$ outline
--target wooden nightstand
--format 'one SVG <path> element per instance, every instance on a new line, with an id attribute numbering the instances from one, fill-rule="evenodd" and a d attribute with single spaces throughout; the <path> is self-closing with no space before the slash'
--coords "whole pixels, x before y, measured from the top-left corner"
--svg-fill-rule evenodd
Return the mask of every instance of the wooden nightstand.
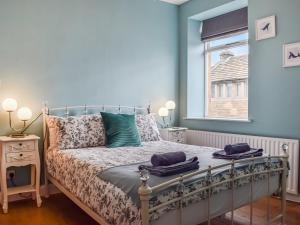
<path id="1" fill-rule="evenodd" d="M 160 133 L 162 137 L 163 140 L 172 141 L 170 142 L 184 143 L 182 144 L 186 143 L 186 132 L 187 128 L 177 127 L 174 127 L 170 128 L 166 128 L 160 129 Z"/>
<path id="2" fill-rule="evenodd" d="M 40 160 L 38 148 L 38 143 L 39 137 L 34 135 L 30 135 L 23 138 L 14 138 L 3 136 L 0 137 L 0 152 L 1 174 L 1 200 L 4 214 L 8 212 L 8 196 L 21 193 L 32 193 L 32 198 L 36 197 L 37 205 L 39 208 L 42 202 L 40 195 Z M 31 164 L 31 183 L 30 185 L 7 188 L 7 184 L 6 171 L 8 167 L 13 167 L 26 166 Z"/>

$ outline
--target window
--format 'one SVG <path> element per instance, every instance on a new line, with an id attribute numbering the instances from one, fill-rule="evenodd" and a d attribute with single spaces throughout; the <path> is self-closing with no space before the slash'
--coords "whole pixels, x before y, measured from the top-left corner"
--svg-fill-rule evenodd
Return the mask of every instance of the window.
<path id="1" fill-rule="evenodd" d="M 225 97 L 230 98 L 232 97 L 232 83 L 230 82 L 229 81 L 226 85 L 227 94 L 226 92 L 227 96 Z"/>
<path id="2" fill-rule="evenodd" d="M 222 84 L 218 84 L 218 97 L 221 98 L 223 94 L 223 85 Z"/>
<path id="3" fill-rule="evenodd" d="M 237 97 L 242 97 L 243 91 L 243 89 L 242 82 L 238 82 L 237 85 Z"/>
<path id="4" fill-rule="evenodd" d="M 210 118 L 248 119 L 248 32 L 239 32 L 237 33 L 228 35 L 214 39 L 205 40 L 205 51 L 206 71 L 205 75 L 206 85 L 206 95 L 205 100 L 206 102 L 205 117 Z"/>
<path id="5" fill-rule="evenodd" d="M 215 84 L 212 85 L 212 90 L 211 97 L 214 98 L 218 95 L 216 93 L 217 87 L 216 89 L 217 85 Z"/>

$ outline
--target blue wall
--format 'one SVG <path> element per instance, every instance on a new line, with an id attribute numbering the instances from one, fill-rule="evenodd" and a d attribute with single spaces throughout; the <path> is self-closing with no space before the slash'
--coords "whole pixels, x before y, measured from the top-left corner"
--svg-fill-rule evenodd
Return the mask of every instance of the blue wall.
<path id="1" fill-rule="evenodd" d="M 0 5 L 0 79 L 2 84 L 0 88 L 0 103 L 7 97 L 13 97 L 22 105 L 30 106 L 36 114 L 42 108 L 42 102 L 46 100 L 51 106 L 59 106 L 67 104 L 113 104 L 136 105 L 144 106 L 151 101 L 155 110 L 168 99 L 173 99 L 177 102 L 178 83 L 178 6 L 151 0 L 25 0 L 1 0 Z M 0 109 L 0 135 L 8 134 L 9 130 L 6 112 Z M 17 171 L 17 184 L 28 181 L 28 176 L 23 173 Z M 28 131 L 41 135 L 41 120 Z"/>
<path id="2" fill-rule="evenodd" d="M 300 31 L 297 24 L 300 19 L 299 9 L 300 5 L 300 0 L 249 0 L 249 32 L 250 36 L 249 77 L 249 115 L 253 122 L 249 123 L 194 120 L 187 120 L 183 119 L 187 114 L 187 42 L 188 18 L 195 15 L 223 5 L 233 1 L 227 0 L 193 0 L 179 7 L 180 58 L 180 125 L 195 129 L 209 130 L 226 132 L 285 137 L 299 139 L 300 135 L 300 104 L 297 102 L 300 97 L 300 67 L 288 68 L 282 68 L 282 45 L 285 43 L 296 42 L 300 42 Z M 255 20 L 264 17 L 276 14 L 277 22 L 278 34 L 276 38 L 259 41 L 255 41 Z M 204 104 L 202 101 L 194 104 Z"/>

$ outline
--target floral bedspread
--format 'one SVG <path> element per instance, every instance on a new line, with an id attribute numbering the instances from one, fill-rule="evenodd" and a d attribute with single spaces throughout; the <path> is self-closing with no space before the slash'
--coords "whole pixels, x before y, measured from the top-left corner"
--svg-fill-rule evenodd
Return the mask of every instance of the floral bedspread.
<path id="1" fill-rule="evenodd" d="M 144 142 L 142 147 L 123 147 L 110 149 L 105 147 L 99 147 L 79 149 L 57 150 L 59 149 L 49 149 L 47 156 L 47 161 L 48 172 L 62 184 L 66 188 L 90 208 L 107 221 L 107 223 L 114 225 L 136 225 L 141 224 L 139 209 L 123 191 L 109 183 L 102 180 L 97 176 L 98 173 L 112 167 L 148 161 L 154 153 L 163 153 L 175 151 L 183 151 L 189 155 L 199 155 L 200 168 L 205 168 L 208 166 L 215 166 L 228 161 L 217 159 L 212 159 L 212 153 L 218 149 L 212 148 L 186 145 L 164 141 L 156 141 L 152 142 Z M 154 206 L 162 202 L 170 199 L 177 195 L 176 189 L 160 193 L 152 198 L 150 202 L 150 206 Z M 253 168 L 247 167 L 242 167 L 236 171 L 236 174 L 247 173 L 253 169 L 258 171 L 266 169 L 269 165 L 263 164 L 259 164 Z M 194 190 L 198 187 L 206 185 L 207 179 L 203 179 L 184 188 L 184 193 Z M 151 220 L 158 219 L 160 215 L 176 207 L 176 205 L 171 205 L 151 214 Z M 204 192 L 185 200 L 184 205 L 190 204 L 205 198 L 207 194 Z M 212 182 L 222 180 L 231 174 L 226 171 L 212 177 Z M 230 187 L 227 184 L 214 188 L 213 194 Z M 237 186 L 249 183 L 249 179 L 245 179 L 236 184 Z M 264 179 L 262 175 L 255 178 L 258 179 Z M 273 167 L 279 166 L 279 163 L 274 163 Z"/>

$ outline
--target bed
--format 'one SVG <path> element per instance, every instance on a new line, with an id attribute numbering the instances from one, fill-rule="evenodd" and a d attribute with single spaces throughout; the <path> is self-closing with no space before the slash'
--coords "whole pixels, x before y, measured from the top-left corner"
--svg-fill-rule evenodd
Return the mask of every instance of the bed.
<path id="1" fill-rule="evenodd" d="M 287 155 L 280 156 L 266 156 L 235 161 L 228 161 L 211 158 L 212 153 L 218 149 L 206 147 L 188 145 L 159 140 L 155 141 L 143 142 L 142 147 L 122 147 L 111 149 L 101 146 L 61 150 L 57 147 L 49 147 L 47 141 L 47 126 L 44 122 L 45 144 L 45 162 L 46 186 L 49 180 L 100 224 L 148 225 L 179 224 L 198 224 L 207 220 L 210 225 L 211 219 L 231 211 L 233 222 L 235 209 L 248 204 L 252 205 L 253 201 L 263 197 L 271 195 L 276 192 L 282 196 L 282 210 L 278 216 L 271 218 L 268 209 L 268 223 L 280 219 L 283 225 L 285 217 L 285 190 L 287 170 Z M 137 167 L 146 161 L 155 153 L 163 153 L 183 150 L 189 156 L 198 156 L 200 167 L 198 171 L 191 172 L 156 181 L 146 173 L 139 173 Z M 50 112 L 47 107 L 43 111 L 46 118 Z M 252 225 L 252 207 L 250 207 L 250 222 Z M 83 106 L 86 114 L 88 106 Z"/>

